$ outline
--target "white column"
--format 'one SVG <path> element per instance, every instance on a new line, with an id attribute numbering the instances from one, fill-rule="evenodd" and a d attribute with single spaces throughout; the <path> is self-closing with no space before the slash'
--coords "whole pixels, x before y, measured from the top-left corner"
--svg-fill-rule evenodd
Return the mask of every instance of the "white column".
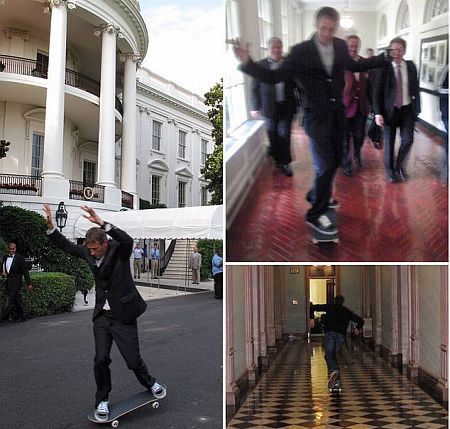
<path id="1" fill-rule="evenodd" d="M 137 197 L 136 174 L 136 67 L 139 59 L 139 55 L 135 54 L 120 55 L 120 60 L 125 63 L 124 72 L 123 112 L 123 129 L 122 140 L 121 163 L 121 189 L 134 195 L 134 208 L 137 209 L 138 201 Z"/>
<path id="2" fill-rule="evenodd" d="M 65 68 L 66 64 L 67 11 L 65 4 L 60 1 L 55 1 L 50 4 L 51 10 L 51 17 L 49 51 L 49 60 L 47 86 L 46 103 L 45 135 L 43 165 L 43 196 L 47 197 L 62 198 L 68 198 L 69 183 L 64 180 L 63 169 L 64 123 Z"/>
<path id="3" fill-rule="evenodd" d="M 116 187 L 115 180 L 115 101 L 116 79 L 116 37 L 118 32 L 118 28 L 112 24 L 108 24 L 101 27 L 102 42 L 101 65 L 100 102 L 98 164 L 98 184 L 108 187 Z"/>

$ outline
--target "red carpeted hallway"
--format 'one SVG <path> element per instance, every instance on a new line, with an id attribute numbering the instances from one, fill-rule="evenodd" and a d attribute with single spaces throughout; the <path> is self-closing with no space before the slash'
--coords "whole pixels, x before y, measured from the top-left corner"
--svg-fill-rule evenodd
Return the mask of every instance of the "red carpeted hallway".
<path id="1" fill-rule="evenodd" d="M 355 177 L 346 177 L 340 168 L 336 176 L 334 196 L 339 202 L 339 244 L 328 243 L 312 244 L 310 231 L 305 222 L 305 213 L 309 206 L 304 198 L 312 182 L 312 167 L 307 138 L 302 129 L 294 126 L 292 147 L 294 158 L 292 165 L 294 177 L 286 177 L 266 158 L 260 169 L 254 183 L 227 233 L 227 261 L 297 261 L 301 262 L 318 261 L 352 261 L 394 261 L 398 262 L 448 261 L 448 188 L 439 182 L 437 171 L 443 152 L 441 140 L 417 124 L 417 130 L 407 169 L 410 179 L 403 183 L 388 183 L 383 166 L 383 151 L 376 150 L 367 138 L 362 153 L 363 167 L 355 172 Z"/>

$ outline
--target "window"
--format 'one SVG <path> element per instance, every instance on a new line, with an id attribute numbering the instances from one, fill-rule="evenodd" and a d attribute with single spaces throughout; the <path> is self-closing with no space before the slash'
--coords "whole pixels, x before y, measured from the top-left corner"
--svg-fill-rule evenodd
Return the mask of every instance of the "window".
<path id="1" fill-rule="evenodd" d="M 37 52 L 36 61 L 36 70 L 39 75 L 39 77 L 47 77 L 48 71 L 49 58 L 47 54 L 39 52 Z"/>
<path id="2" fill-rule="evenodd" d="M 37 177 L 41 176 L 43 167 L 44 143 L 44 135 L 35 133 L 33 133 L 32 146 L 32 152 L 31 175 Z"/>
<path id="3" fill-rule="evenodd" d="M 225 132 L 227 136 L 234 130 L 247 120 L 247 108 L 245 96 L 244 79 L 244 74 L 238 70 L 238 62 L 234 55 L 233 50 L 232 40 L 240 37 L 239 26 L 238 5 L 236 0 L 227 0 L 225 5 L 226 17 L 226 51 L 224 81 L 224 100 Z"/>
<path id="4" fill-rule="evenodd" d="M 180 181 L 178 181 L 178 207 L 185 207 L 186 205 L 186 182 Z"/>
<path id="5" fill-rule="evenodd" d="M 179 131 L 179 138 L 178 153 L 178 157 L 181 158 L 185 159 L 186 157 L 186 139 L 187 133 L 183 131 Z"/>
<path id="6" fill-rule="evenodd" d="M 408 28 L 410 24 L 409 23 L 409 8 L 406 0 L 402 0 L 399 7 L 398 12 L 397 19 L 397 23 L 396 27 L 397 31 L 400 31 Z"/>
<path id="7" fill-rule="evenodd" d="M 448 0 L 430 0 L 427 2 L 427 6 L 425 12 L 425 22 L 429 22 L 431 19 L 441 15 L 448 12 Z"/>
<path id="8" fill-rule="evenodd" d="M 95 185 L 96 179 L 96 163 L 91 161 L 84 161 L 83 166 L 83 185 L 85 186 L 92 187 Z"/>
<path id="9" fill-rule="evenodd" d="M 208 141 L 203 139 L 201 141 L 201 164 L 205 165 L 206 164 L 207 156 L 207 149 Z"/>
<path id="10" fill-rule="evenodd" d="M 283 44 L 283 49 L 286 51 L 289 45 L 288 38 L 288 7 L 287 0 L 282 0 L 281 5 L 281 37 Z"/>
<path id="11" fill-rule="evenodd" d="M 160 176 L 152 175 L 151 182 L 152 195 L 151 196 L 151 204 L 154 205 L 160 204 L 160 181 L 161 177 Z"/>
<path id="12" fill-rule="evenodd" d="M 387 20 L 386 15 L 383 15 L 380 22 L 379 38 L 382 39 L 386 37 L 387 35 Z"/>
<path id="13" fill-rule="evenodd" d="M 202 186 L 201 189 L 201 204 L 202 206 L 206 206 L 208 203 L 208 193 L 207 188 L 206 186 Z"/>
<path id="14" fill-rule="evenodd" d="M 161 149 L 161 141 L 162 123 L 157 121 L 153 121 L 152 140 L 152 149 L 155 150 L 160 151 Z"/>
<path id="15" fill-rule="evenodd" d="M 271 8 L 271 0 L 258 0 L 258 15 L 259 21 L 260 43 L 262 57 L 267 55 L 267 41 L 273 34 L 273 28 Z"/>

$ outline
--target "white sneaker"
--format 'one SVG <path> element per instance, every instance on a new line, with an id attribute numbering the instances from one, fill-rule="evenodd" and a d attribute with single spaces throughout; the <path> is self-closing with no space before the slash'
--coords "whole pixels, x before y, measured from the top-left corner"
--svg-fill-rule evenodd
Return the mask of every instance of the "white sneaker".
<path id="1" fill-rule="evenodd" d="M 160 383 L 155 382 L 151 388 L 151 391 L 153 395 L 156 399 L 161 399 L 165 397 L 167 393 L 166 388 L 165 386 L 158 384 Z"/>
<path id="2" fill-rule="evenodd" d="M 109 402 L 107 401 L 101 401 L 97 407 L 95 411 L 95 417 L 100 420 L 107 420 L 109 413 Z"/>

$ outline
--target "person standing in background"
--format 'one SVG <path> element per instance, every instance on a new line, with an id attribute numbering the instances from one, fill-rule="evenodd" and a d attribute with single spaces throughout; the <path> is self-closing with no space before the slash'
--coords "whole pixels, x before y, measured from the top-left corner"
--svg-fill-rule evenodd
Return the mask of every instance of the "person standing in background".
<path id="1" fill-rule="evenodd" d="M 158 248 L 158 243 L 154 241 L 150 256 L 151 258 L 150 263 L 151 261 L 151 277 L 156 279 L 159 275 L 160 254 L 160 252 Z"/>
<path id="2" fill-rule="evenodd" d="M 222 251 L 221 249 L 217 249 L 212 259 L 212 272 L 214 280 L 214 284 L 215 296 L 216 299 L 223 299 L 223 264 Z"/>
<path id="3" fill-rule="evenodd" d="M 190 261 L 190 267 L 192 271 L 192 284 L 199 284 L 200 278 L 200 270 L 202 262 L 202 257 L 197 246 L 195 246 L 193 250 L 194 250 L 191 256 Z"/>
<path id="4" fill-rule="evenodd" d="M 139 279 L 140 278 L 141 270 L 141 265 L 144 252 L 140 247 L 140 243 L 138 242 L 133 250 L 133 254 L 134 262 L 133 260 L 134 273 L 134 277 L 136 280 L 136 273 Z"/>

